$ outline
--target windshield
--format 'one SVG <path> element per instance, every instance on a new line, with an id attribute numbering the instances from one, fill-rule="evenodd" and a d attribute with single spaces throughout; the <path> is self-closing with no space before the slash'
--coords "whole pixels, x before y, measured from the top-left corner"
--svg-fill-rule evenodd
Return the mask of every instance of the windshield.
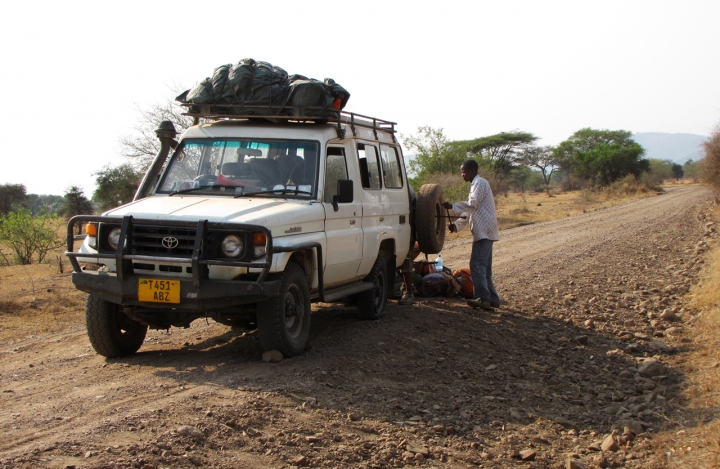
<path id="1" fill-rule="evenodd" d="M 185 193 L 242 196 L 242 194 L 281 194 L 285 197 L 311 198 L 315 194 L 318 160 L 318 143 L 298 140 L 189 139 L 182 142 L 171 158 L 158 191 L 162 193 Z"/>

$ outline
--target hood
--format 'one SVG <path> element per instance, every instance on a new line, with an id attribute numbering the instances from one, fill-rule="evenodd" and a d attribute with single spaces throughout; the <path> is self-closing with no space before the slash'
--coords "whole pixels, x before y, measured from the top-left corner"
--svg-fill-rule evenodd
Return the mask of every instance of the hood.
<path id="1" fill-rule="evenodd" d="M 316 201 L 289 200 L 274 198 L 252 197 L 245 198 L 188 196 L 177 195 L 172 197 L 166 196 L 154 196 L 135 201 L 104 213 L 104 215 L 121 217 L 128 215 L 141 219 L 194 221 L 205 219 L 211 222 L 245 223 L 261 225 L 271 230 L 273 237 L 286 236 L 290 234 L 324 231 L 324 207 Z"/>

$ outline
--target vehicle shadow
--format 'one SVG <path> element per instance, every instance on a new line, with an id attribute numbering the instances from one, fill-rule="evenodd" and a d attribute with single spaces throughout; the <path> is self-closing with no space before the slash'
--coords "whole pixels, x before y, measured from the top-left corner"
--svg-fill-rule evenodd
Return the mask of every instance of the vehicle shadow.
<path id="1" fill-rule="evenodd" d="M 512 423 L 527 424 L 542 419 L 579 430 L 604 432 L 629 421 L 653 431 L 671 425 L 680 417 L 678 404 L 685 376 L 679 371 L 663 366 L 656 371 L 641 373 L 643 361 L 651 361 L 654 353 L 646 342 L 620 341 L 614 336 L 559 320 L 506 307 L 491 313 L 466 307 L 461 299 L 425 299 L 408 308 L 389 303 L 387 317 L 377 321 L 360 321 L 352 308 L 324 305 L 313 313 L 310 345 L 303 355 L 276 363 L 262 363 L 262 347 L 255 331 L 240 333 L 228 331 L 173 350 L 162 346 L 116 361 L 157 367 L 156 376 L 198 385 L 208 384 L 250 393 L 270 391 L 285 395 L 293 402 L 310 402 L 314 408 L 341 413 L 354 419 L 369 419 L 399 425 L 423 426 L 459 433 Z"/>

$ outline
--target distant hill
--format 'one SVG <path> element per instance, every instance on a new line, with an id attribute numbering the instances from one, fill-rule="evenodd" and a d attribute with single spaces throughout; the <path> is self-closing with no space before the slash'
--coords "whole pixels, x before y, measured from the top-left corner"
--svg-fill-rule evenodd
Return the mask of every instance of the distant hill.
<path id="1" fill-rule="evenodd" d="M 646 149 L 645 158 L 652 159 L 669 160 L 681 164 L 685 163 L 689 159 L 696 161 L 702 158 L 704 154 L 701 145 L 708 138 L 701 135 L 681 133 L 673 133 L 645 132 L 633 134 L 632 138 Z"/>

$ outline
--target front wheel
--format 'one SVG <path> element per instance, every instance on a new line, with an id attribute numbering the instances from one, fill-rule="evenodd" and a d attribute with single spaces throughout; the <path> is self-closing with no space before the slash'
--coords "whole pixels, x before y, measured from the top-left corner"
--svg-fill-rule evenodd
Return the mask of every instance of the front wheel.
<path id="1" fill-rule="evenodd" d="M 257 320 L 258 332 L 264 351 L 279 350 L 285 358 L 300 355 L 304 350 L 309 337 L 311 311 L 310 294 L 305 272 L 296 263 L 289 263 L 281 277 L 281 288 L 278 296 L 257 304 Z"/>
<path id="2" fill-rule="evenodd" d="M 387 265 L 384 257 L 381 254 L 377 259 L 370 272 L 363 280 L 373 284 L 374 288 L 358 294 L 357 297 L 358 309 L 360 317 L 364 319 L 378 319 L 384 317 L 386 313 L 385 309 L 388 287 L 388 278 Z"/>
<path id="3" fill-rule="evenodd" d="M 121 306 L 101 299 L 89 293 L 86 302 L 86 323 L 89 340 L 97 353 L 108 358 L 116 358 L 133 354 L 139 349 L 144 341 L 147 332 L 148 326 L 134 320 L 122 312 Z"/>

